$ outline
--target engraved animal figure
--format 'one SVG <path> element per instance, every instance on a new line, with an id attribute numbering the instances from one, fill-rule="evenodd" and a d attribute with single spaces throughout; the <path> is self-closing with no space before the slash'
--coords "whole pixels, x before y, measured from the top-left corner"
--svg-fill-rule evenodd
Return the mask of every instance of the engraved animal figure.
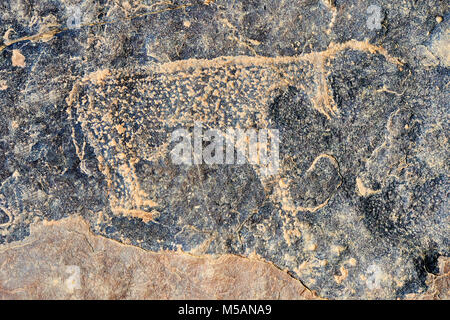
<path id="1" fill-rule="evenodd" d="M 270 128 L 271 124 L 268 107 L 275 97 L 288 87 L 294 87 L 306 94 L 312 103 L 312 107 L 329 119 L 340 115 L 327 82 L 327 63 L 338 53 L 344 50 L 356 50 L 384 56 L 387 61 L 401 67 L 401 62 L 391 56 L 382 48 L 363 42 L 353 40 L 340 44 L 331 44 L 327 50 L 294 57 L 221 57 L 210 60 L 194 59 L 146 66 L 135 70 L 101 70 L 87 76 L 75 84 L 67 100 L 69 107 L 68 112 L 75 126 L 79 124 L 89 144 L 94 148 L 100 169 L 107 179 L 110 207 L 113 212 L 140 218 L 146 222 L 154 220 L 158 215 L 159 200 L 149 197 L 149 191 L 142 188 L 136 173 L 136 164 L 143 160 L 157 162 L 167 156 L 171 132 L 177 128 L 192 128 L 195 122 L 201 122 L 204 128 L 224 129 L 228 127 L 251 128 Z M 289 181 L 283 178 L 285 174 L 282 167 L 277 177 L 267 178 L 260 176 L 262 185 L 276 181 L 271 197 L 273 201 L 280 203 L 285 211 L 293 213 L 304 211 L 314 212 L 326 205 L 329 198 L 313 206 L 298 204 L 289 191 Z M 318 164 L 327 166 L 339 173 L 337 160 L 331 155 L 321 154 L 311 164 L 305 175 L 311 174 Z M 74 128 L 74 142 L 82 162 L 83 142 L 76 140 Z M 341 181 L 335 181 L 334 190 L 340 186 Z"/>

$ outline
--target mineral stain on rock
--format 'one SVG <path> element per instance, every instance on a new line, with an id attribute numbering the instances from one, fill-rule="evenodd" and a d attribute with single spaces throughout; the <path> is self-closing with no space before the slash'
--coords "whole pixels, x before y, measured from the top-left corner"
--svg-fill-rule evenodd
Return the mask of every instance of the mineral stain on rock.
<path id="1" fill-rule="evenodd" d="M 326 298 L 448 299 L 448 169 L 448 82 L 448 5 L 441 1 L 377 1 L 384 15 L 379 30 L 367 27 L 369 1 L 202 1 L 165 3 L 154 1 L 18 1 L 0 3 L 0 35 L 0 152 L 0 266 L 0 297 L 5 298 L 154 298 L 231 298 L 301 299 Z M 277 129 L 280 134 L 278 174 L 265 176 L 259 164 L 174 165 L 170 157 L 172 131 L 182 128 L 191 130 L 200 122 L 203 129 Z M 81 16 L 69 16 L 77 5 Z M 29 270 L 29 276 L 21 278 L 22 270 Z M 66 24 L 79 18 L 79 25 Z M 147 270 L 158 271 L 153 278 Z M 105 267 L 112 273 L 104 277 Z"/>

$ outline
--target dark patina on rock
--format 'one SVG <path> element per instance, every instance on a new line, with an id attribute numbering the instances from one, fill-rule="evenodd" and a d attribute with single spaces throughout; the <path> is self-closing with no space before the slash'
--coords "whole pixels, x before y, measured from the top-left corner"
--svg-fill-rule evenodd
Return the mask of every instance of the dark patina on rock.
<path id="1" fill-rule="evenodd" d="M 197 256 L 234 255 L 271 263 L 323 298 L 415 298 L 436 285 L 429 278 L 446 272 L 441 262 L 449 256 L 448 207 L 449 40 L 448 5 L 443 1 L 274 1 L 175 1 L 172 5 L 150 1 L 19 1 L 0 3 L 0 131 L 0 258 L 15 243 L 26 241 L 30 237 L 30 225 L 81 216 L 95 234 L 154 252 L 180 250 Z M 197 121 L 207 128 L 272 128 L 280 131 L 280 169 L 277 175 L 263 178 L 257 165 L 174 165 L 169 157 L 171 132 L 179 128 L 192 129 Z M 369 28 L 369 5 L 380 7 L 380 29 Z M 75 7 L 81 13 L 79 26 L 68 25 Z"/>

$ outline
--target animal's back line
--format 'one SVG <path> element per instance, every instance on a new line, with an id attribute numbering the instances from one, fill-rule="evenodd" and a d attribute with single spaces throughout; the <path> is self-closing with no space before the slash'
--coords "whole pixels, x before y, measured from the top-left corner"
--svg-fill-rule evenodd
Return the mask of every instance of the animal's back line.
<path id="1" fill-rule="evenodd" d="M 387 61 L 400 67 L 404 64 L 397 58 L 392 56 L 382 47 L 374 45 L 364 41 L 350 40 L 343 43 L 331 43 L 326 50 L 312 52 L 297 56 L 280 56 L 276 57 L 256 56 L 223 56 L 211 59 L 198 59 L 194 58 L 169 62 L 140 67 L 142 71 L 147 71 L 165 74 L 173 74 L 178 72 L 218 68 L 235 67 L 249 68 L 254 67 L 268 67 L 286 64 L 301 63 L 301 62 L 310 63 L 315 67 L 318 67 L 318 73 L 323 68 L 325 60 L 333 58 L 337 53 L 346 50 L 353 50 L 365 52 L 372 54 L 379 54 L 385 57 Z M 129 70 L 122 70 L 128 73 Z M 116 70 L 120 72 L 120 68 Z"/>

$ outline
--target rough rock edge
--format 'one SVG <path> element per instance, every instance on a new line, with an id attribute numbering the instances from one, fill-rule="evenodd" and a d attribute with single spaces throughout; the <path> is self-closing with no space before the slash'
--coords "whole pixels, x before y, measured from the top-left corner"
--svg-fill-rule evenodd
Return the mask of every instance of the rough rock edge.
<path id="1" fill-rule="evenodd" d="M 32 224 L 30 237 L 20 242 L 11 243 L 0 247 L 0 299 L 319 299 L 316 295 L 284 271 L 278 269 L 272 264 L 260 260 L 256 257 L 248 258 L 231 255 L 214 256 L 208 255 L 196 256 L 181 251 L 173 252 L 167 251 L 151 252 L 93 234 L 84 220 L 78 216 L 56 221 L 45 221 Z"/>

